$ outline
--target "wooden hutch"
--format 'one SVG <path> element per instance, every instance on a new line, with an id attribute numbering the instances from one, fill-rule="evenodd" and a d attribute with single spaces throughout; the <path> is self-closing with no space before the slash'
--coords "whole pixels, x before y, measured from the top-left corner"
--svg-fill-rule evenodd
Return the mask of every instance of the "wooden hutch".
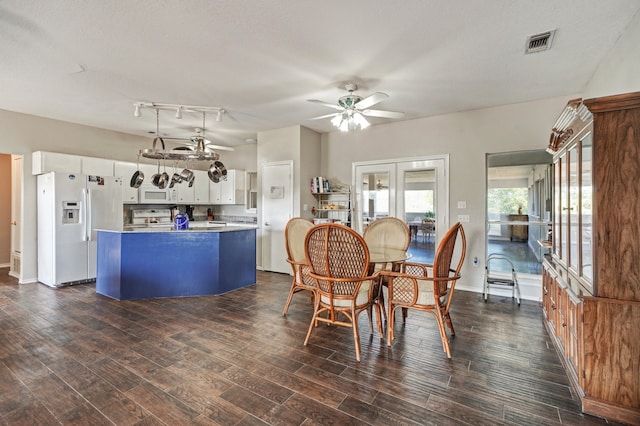
<path id="1" fill-rule="evenodd" d="M 554 126 L 548 150 L 554 154 L 554 201 L 552 254 L 543 262 L 543 307 L 544 323 L 560 356 L 574 391 L 580 398 L 583 412 L 629 424 L 640 425 L 640 92 L 585 100 L 577 99 L 569 102 Z"/>

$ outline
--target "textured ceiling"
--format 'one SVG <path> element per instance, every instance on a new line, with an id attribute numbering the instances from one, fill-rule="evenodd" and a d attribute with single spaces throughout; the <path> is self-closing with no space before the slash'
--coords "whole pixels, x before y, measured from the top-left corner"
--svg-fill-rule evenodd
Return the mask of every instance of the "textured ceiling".
<path id="1" fill-rule="evenodd" d="M 300 124 L 321 132 L 334 130 L 328 120 L 313 121 L 308 118 L 334 112 L 326 107 L 305 101 L 314 98 L 334 103 L 344 93 L 345 82 L 357 82 L 362 97 L 380 90 L 391 96 L 374 108 L 406 112 L 405 120 L 581 92 L 601 60 L 640 8 L 638 0 L 549 0 L 527 1 L 505 0 L 399 0 L 287 0 L 2 0 L 0 4 L 0 108 L 139 135 L 155 130 L 155 116 L 149 109 L 135 119 L 132 102 L 140 101 L 224 107 L 228 112 L 221 123 L 208 116 L 207 137 L 218 144 L 237 145 L 257 136 L 255 132 Z M 170 111 L 160 114 L 160 134 L 186 138 L 202 123 L 202 117 L 189 113 L 178 121 Z M 551 51 L 524 55 L 526 36 L 557 28 Z M 371 119 L 375 125 L 389 120 Z"/>

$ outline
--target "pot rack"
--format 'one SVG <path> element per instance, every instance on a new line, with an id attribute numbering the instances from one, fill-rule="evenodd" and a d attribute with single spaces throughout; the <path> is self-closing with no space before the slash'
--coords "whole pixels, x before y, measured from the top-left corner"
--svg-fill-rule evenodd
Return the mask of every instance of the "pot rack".
<path id="1" fill-rule="evenodd" d="M 222 114 L 226 112 L 224 109 L 216 107 L 210 107 L 168 104 L 164 104 L 141 102 L 136 102 L 134 105 L 134 116 L 141 117 L 141 108 L 151 108 L 155 110 L 156 114 L 156 135 L 152 143 L 152 147 L 147 149 L 140 149 L 138 153 L 138 158 L 141 156 L 147 158 L 157 160 L 159 167 L 160 161 L 165 161 L 165 169 L 167 160 L 177 163 L 182 160 L 186 164 L 191 161 L 211 161 L 208 173 L 209 179 L 215 183 L 227 179 L 227 171 L 223 163 L 219 161 L 219 154 L 206 146 L 205 141 L 206 112 L 215 112 L 217 115 L 216 121 L 221 121 Z M 202 134 L 197 137 L 192 139 L 196 144 L 192 147 L 186 147 L 167 150 L 164 141 L 159 133 L 159 110 L 176 110 L 176 119 L 182 118 L 182 112 L 193 112 L 202 113 Z M 183 179 L 177 179 L 175 183 L 181 183 Z M 193 178 L 189 182 L 190 187 L 193 183 Z M 155 182 L 151 182 L 155 185 L 158 186 Z M 133 187 L 133 179 L 131 184 Z"/>
<path id="2" fill-rule="evenodd" d="M 219 154 L 205 146 L 205 133 L 206 116 L 207 112 L 216 113 L 216 121 L 221 121 L 222 115 L 227 112 L 222 108 L 218 107 L 195 106 L 187 105 L 153 103 L 155 102 L 136 102 L 134 105 L 134 116 L 141 117 L 141 109 L 146 108 L 154 109 L 156 113 L 156 136 L 153 142 L 152 148 L 139 150 L 139 154 L 143 157 L 158 160 L 185 161 L 215 161 L 219 160 Z M 191 112 L 202 113 L 202 135 L 198 139 L 194 148 L 189 147 L 167 150 L 165 146 L 164 141 L 159 134 L 159 110 L 175 110 L 177 119 L 182 119 L 182 112 Z M 160 146 L 156 148 L 156 142 L 160 142 Z"/>

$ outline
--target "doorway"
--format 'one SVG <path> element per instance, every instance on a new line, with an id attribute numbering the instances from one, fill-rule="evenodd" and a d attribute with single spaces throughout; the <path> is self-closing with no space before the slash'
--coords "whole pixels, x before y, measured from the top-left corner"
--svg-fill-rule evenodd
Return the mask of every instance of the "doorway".
<path id="1" fill-rule="evenodd" d="M 290 267 L 286 260 L 287 258 L 284 233 L 287 221 L 293 216 L 293 161 L 283 161 L 264 163 L 262 170 L 262 264 L 264 271 L 290 273 Z"/>
<path id="2" fill-rule="evenodd" d="M 528 276 L 539 281 L 541 274 L 541 265 L 544 255 L 549 250 L 541 243 L 546 240 L 551 218 L 552 180 L 552 156 L 544 151 L 533 151 L 487 154 L 487 209 L 486 214 L 487 222 L 486 231 L 487 256 L 493 253 L 506 255 L 513 263 L 518 276 Z M 509 268 L 508 263 L 496 264 L 496 270 Z"/>
<path id="3" fill-rule="evenodd" d="M 413 261 L 427 263 L 432 262 L 439 238 L 448 228 L 448 179 L 447 181 L 448 156 L 387 160 L 383 162 L 353 163 L 354 194 L 354 211 L 353 216 L 355 229 L 362 233 L 368 224 L 380 218 L 389 216 L 401 218 L 410 226 L 411 242 L 409 249 Z"/>

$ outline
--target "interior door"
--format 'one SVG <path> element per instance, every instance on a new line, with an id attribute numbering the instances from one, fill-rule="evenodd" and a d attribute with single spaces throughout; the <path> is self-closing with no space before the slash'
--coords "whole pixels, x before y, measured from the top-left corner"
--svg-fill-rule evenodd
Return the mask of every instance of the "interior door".
<path id="1" fill-rule="evenodd" d="M 12 174 L 11 207 L 11 250 L 12 254 L 20 255 L 22 246 L 21 239 L 21 234 L 20 230 L 22 213 L 21 209 L 22 203 L 22 174 L 23 156 L 13 155 L 11 156 L 12 164 Z"/>
<path id="2" fill-rule="evenodd" d="M 264 270 L 283 273 L 290 273 L 290 267 L 286 260 L 287 258 L 284 233 L 286 224 L 293 215 L 293 162 L 289 161 L 265 163 L 262 170 L 262 265 Z"/>

